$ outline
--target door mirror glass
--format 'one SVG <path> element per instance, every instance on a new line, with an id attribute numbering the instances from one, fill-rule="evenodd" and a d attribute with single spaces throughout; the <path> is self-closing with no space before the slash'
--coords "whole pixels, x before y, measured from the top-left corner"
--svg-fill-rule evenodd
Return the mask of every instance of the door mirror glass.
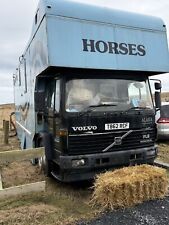
<path id="1" fill-rule="evenodd" d="M 160 109 L 161 107 L 161 96 L 160 92 L 155 92 L 155 104 L 157 109 Z"/>
<path id="2" fill-rule="evenodd" d="M 161 90 L 162 86 L 160 82 L 156 82 L 154 83 L 155 89 L 156 90 Z"/>

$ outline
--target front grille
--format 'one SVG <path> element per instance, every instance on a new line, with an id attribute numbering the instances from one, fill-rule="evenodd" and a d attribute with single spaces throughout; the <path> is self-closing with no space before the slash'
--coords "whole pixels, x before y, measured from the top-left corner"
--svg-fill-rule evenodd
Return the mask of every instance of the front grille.
<path id="1" fill-rule="evenodd" d="M 89 134 L 73 135 L 69 135 L 68 140 L 68 144 L 69 154 L 72 155 L 86 154 L 97 153 L 101 153 L 103 150 L 114 142 L 115 137 L 120 137 L 127 133 L 126 131 L 122 131 L 120 132 L 111 132 L 99 134 L 93 134 L 95 135 Z M 115 145 L 107 151 L 109 152 L 112 151 L 120 151 L 124 150 L 135 149 L 144 147 L 148 147 L 152 146 L 155 140 L 156 135 L 154 129 L 151 129 L 147 130 L 135 130 L 123 139 L 121 145 Z"/>

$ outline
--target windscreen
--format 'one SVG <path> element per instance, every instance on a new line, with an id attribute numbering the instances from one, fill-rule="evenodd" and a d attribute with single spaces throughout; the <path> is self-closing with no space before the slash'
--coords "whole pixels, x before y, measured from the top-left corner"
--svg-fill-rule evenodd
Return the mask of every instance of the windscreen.
<path id="1" fill-rule="evenodd" d="M 104 111 L 106 106 L 106 111 L 115 111 L 128 110 L 132 108 L 136 108 L 153 109 L 153 106 L 148 82 L 147 80 L 141 81 L 134 80 L 114 79 L 72 79 L 67 81 L 66 86 L 66 112 L 81 112 L 87 110 L 85 109 L 94 108 L 94 111 Z"/>

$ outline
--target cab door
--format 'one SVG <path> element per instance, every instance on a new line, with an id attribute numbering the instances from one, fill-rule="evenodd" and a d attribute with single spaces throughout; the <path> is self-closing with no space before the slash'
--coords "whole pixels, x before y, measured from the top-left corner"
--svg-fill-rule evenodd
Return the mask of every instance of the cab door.
<path id="1" fill-rule="evenodd" d="M 47 123 L 48 131 L 55 136 L 56 132 L 59 128 L 60 123 L 59 125 L 60 118 L 59 120 L 60 104 L 60 80 L 58 79 L 52 79 L 48 81 L 46 88 L 46 95 L 47 115 Z"/>

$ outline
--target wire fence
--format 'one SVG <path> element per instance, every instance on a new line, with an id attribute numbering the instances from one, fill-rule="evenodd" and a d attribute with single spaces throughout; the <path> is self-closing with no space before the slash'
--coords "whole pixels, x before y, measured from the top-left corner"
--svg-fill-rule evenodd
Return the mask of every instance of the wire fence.
<path id="1" fill-rule="evenodd" d="M 4 105 L 0 105 L 0 129 L 4 128 L 3 127 L 3 120 L 9 121 L 10 119 L 10 115 L 14 110 L 14 104 L 6 104 Z"/>
<path id="2" fill-rule="evenodd" d="M 18 139 L 16 138 L 18 137 L 14 137 L 15 133 L 16 132 L 12 129 L 15 127 L 11 126 L 10 122 L 9 123 L 9 133 L 7 137 L 5 138 L 4 121 L 10 121 L 10 118 L 11 113 L 14 112 L 14 104 L 6 104 L 4 105 L 0 105 L 0 150 L 2 149 L 7 150 L 18 149 L 20 148 Z M 7 131 L 6 129 L 6 133 L 7 135 Z M 14 120 L 14 117 L 13 118 Z M 5 124 L 6 126 L 6 123 Z"/>

